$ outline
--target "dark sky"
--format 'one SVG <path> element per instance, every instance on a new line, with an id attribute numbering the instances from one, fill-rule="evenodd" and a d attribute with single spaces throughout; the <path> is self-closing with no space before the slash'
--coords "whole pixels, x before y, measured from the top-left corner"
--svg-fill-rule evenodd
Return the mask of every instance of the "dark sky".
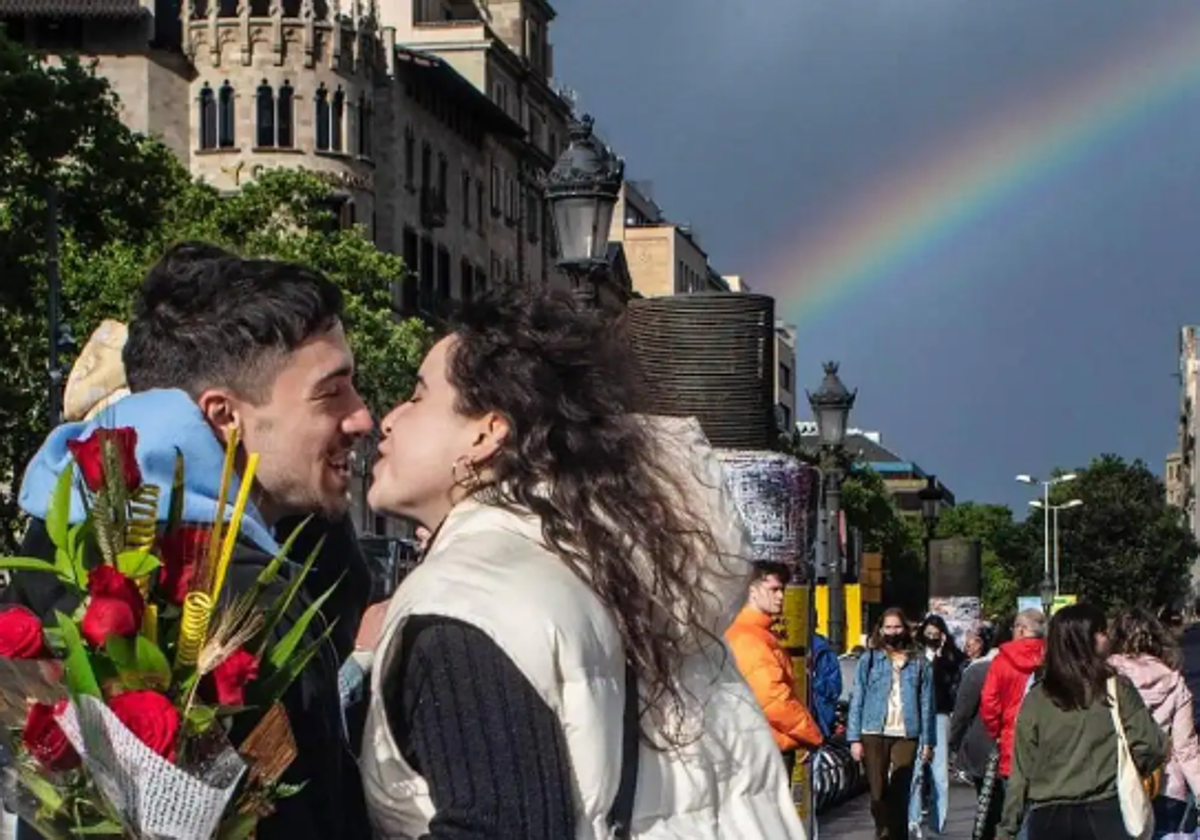
<path id="1" fill-rule="evenodd" d="M 1020 515 L 1030 494 L 1012 476 L 1077 466 L 1106 451 L 1145 460 L 1156 473 L 1175 444 L 1178 327 L 1200 319 L 1200 5 L 1187 0 L 556 0 L 556 74 L 627 162 L 628 178 L 653 182 L 653 195 L 673 219 L 693 223 L 718 272 L 738 275 L 781 302 L 779 316 L 798 324 L 798 385 L 816 388 L 823 359 L 841 360 L 843 380 L 860 391 L 851 425 L 881 431 L 885 444 L 942 478 L 960 498 L 1007 503 Z M 902 260 L 866 220 L 904 225 L 910 208 L 938 237 L 913 238 Z M 971 211 L 955 227 L 936 224 L 954 207 Z M 820 260 L 838 247 L 846 267 L 825 270 Z M 1178 72 L 1164 69 L 1172 50 L 1185 57 Z M 1054 138 L 1065 140 L 1054 157 L 1040 153 Z"/>

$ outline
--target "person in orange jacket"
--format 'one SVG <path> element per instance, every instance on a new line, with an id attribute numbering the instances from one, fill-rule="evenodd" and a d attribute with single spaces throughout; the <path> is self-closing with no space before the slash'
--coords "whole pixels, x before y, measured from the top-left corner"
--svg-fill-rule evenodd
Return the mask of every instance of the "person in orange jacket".
<path id="1" fill-rule="evenodd" d="M 822 746 L 823 737 L 818 723 L 797 693 L 791 659 L 781 647 L 772 627 L 782 612 L 784 584 L 787 568 L 760 564 L 756 578 L 750 587 L 748 601 L 725 634 L 739 670 L 750 686 L 763 709 L 788 768 L 789 777 L 794 766 L 798 750 L 808 752 Z"/>

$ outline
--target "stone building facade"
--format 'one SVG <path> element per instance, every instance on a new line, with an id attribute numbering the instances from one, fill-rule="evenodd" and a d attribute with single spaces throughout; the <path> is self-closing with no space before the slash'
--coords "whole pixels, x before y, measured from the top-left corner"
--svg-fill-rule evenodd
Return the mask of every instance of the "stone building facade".
<path id="1" fill-rule="evenodd" d="M 93 59 L 120 99 L 121 117 L 132 129 L 163 141 L 193 174 L 223 191 L 234 191 L 267 169 L 302 167 L 331 185 L 344 224 L 363 224 L 379 247 L 404 257 L 407 273 L 393 293 L 398 313 L 439 317 L 452 301 L 469 298 L 501 280 L 566 286 L 555 264 L 552 225 L 539 184 L 565 146 L 572 104 L 554 89 L 548 31 L 555 12 L 545 0 L 47 0 L 0 0 L 0 20 L 10 37 L 50 57 L 72 53 Z M 395 528 L 370 515 L 363 502 L 371 447 L 365 447 L 353 493 L 358 527 L 365 533 L 386 533 Z"/>
<path id="2" fill-rule="evenodd" d="M 404 256 L 409 275 L 395 294 L 403 313 L 431 315 L 501 279 L 543 284 L 563 282 L 554 264 L 552 227 L 539 184 L 560 150 L 572 106 L 551 87 L 548 29 L 554 10 L 542 0 L 495 0 L 480 4 L 433 0 L 0 0 L 0 17 L 11 37 L 47 54 L 71 52 L 90 57 L 119 96 L 122 117 L 132 129 L 161 139 L 195 175 L 221 190 L 235 190 L 268 168 L 303 168 L 327 181 L 340 201 L 342 222 L 365 225 L 379 246 Z"/>

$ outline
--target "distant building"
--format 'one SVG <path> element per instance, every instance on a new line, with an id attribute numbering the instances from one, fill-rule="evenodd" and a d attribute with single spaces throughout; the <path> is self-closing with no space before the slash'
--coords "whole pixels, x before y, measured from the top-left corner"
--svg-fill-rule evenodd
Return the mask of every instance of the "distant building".
<path id="1" fill-rule="evenodd" d="M 1178 450 L 1169 454 L 1165 461 L 1164 479 L 1167 504 L 1182 510 L 1185 502 L 1185 488 L 1182 479 L 1182 455 Z"/>
<path id="2" fill-rule="evenodd" d="M 623 185 L 614 213 L 610 231 L 610 241 L 622 243 L 635 292 L 645 297 L 654 297 L 710 291 L 729 291 L 726 281 L 710 266 L 708 255 L 689 226 L 669 220 L 649 195 L 649 185 L 627 182 Z"/>
<path id="3" fill-rule="evenodd" d="M 1199 458 L 1197 420 L 1197 401 L 1200 397 L 1200 326 L 1185 326 L 1180 329 L 1178 347 L 1178 375 L 1180 386 L 1180 405 L 1177 423 L 1178 448 L 1168 459 L 1168 473 L 1166 481 L 1168 489 L 1168 500 L 1174 499 L 1173 503 L 1183 511 L 1189 529 L 1200 539 L 1200 518 L 1196 513 L 1197 483 L 1200 479 L 1197 464 Z M 1193 565 L 1191 574 L 1193 590 L 1200 594 L 1200 558 Z M 1174 478 L 1170 472 L 1174 466 Z"/>
<path id="4" fill-rule="evenodd" d="M 884 445 L 880 432 L 852 428 L 847 430 L 845 449 L 848 455 L 880 475 L 901 514 L 916 517 L 923 515 L 920 491 L 926 488 L 930 474 L 915 462 L 906 459 Z M 803 421 L 796 424 L 802 443 L 811 446 L 813 450 L 819 448 L 817 424 L 813 421 Z M 955 507 L 955 494 L 939 479 L 937 483 L 943 494 L 938 506 L 942 509 Z"/>
<path id="5" fill-rule="evenodd" d="M 796 389 L 796 327 L 777 320 L 775 328 L 775 348 L 776 366 L 775 389 L 777 419 L 781 432 L 789 432 L 795 423 L 797 406 Z"/>

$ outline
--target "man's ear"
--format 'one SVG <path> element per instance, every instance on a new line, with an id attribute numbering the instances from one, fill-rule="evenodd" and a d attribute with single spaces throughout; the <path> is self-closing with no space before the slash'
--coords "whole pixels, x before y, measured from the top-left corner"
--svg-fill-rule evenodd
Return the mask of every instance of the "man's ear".
<path id="1" fill-rule="evenodd" d="M 205 418 L 223 443 L 227 444 L 232 431 L 236 428 L 240 430 L 242 426 L 242 418 L 238 400 L 227 389 L 213 388 L 203 391 L 198 397 L 196 402 Z"/>

